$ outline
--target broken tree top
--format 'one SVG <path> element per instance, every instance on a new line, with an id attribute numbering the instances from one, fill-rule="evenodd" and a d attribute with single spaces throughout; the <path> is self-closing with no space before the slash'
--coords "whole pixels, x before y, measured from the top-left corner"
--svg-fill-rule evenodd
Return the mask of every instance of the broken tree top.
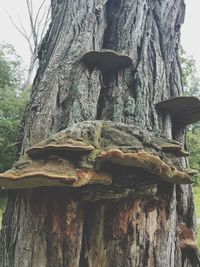
<path id="1" fill-rule="evenodd" d="M 193 96 L 182 96 L 180 97 L 175 97 L 164 101 L 157 104 L 156 107 L 160 110 L 168 112 L 171 116 L 174 122 L 178 123 L 182 125 L 188 125 L 200 121 L 200 98 Z"/>
<path id="2" fill-rule="evenodd" d="M 95 51 L 90 51 L 83 55 L 82 60 L 89 68 L 94 68 L 96 67 L 103 71 L 108 71 L 122 69 L 124 68 L 132 65 L 132 60 L 129 56 L 125 55 L 121 55 L 114 51 L 110 50 L 103 50 L 97 51 L 93 50 Z"/>
<path id="3" fill-rule="evenodd" d="M 61 186 L 80 188 L 84 190 L 85 186 L 94 186 L 92 190 L 103 186 L 105 190 L 111 191 L 114 196 L 119 195 L 119 188 L 126 191 L 126 196 L 131 192 L 136 191 L 136 187 L 142 182 L 143 185 L 150 186 L 157 184 L 160 181 L 171 183 L 183 184 L 192 182 L 191 176 L 194 175 L 194 171 L 188 170 L 181 168 L 181 162 L 178 157 L 189 155 L 183 149 L 181 144 L 175 141 L 162 137 L 157 137 L 150 133 L 147 133 L 134 126 L 118 123 L 98 121 L 85 121 L 87 122 L 78 123 L 58 133 L 51 138 L 43 141 L 28 149 L 24 156 L 17 162 L 14 165 L 12 169 L 4 173 L 0 174 L 0 186 L 7 189 L 18 189 L 38 187 Z"/>

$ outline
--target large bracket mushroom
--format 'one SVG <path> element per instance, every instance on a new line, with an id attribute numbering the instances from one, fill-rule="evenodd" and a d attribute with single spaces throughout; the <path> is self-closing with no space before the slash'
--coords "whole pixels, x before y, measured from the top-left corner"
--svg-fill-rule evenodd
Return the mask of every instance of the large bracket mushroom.
<path id="1" fill-rule="evenodd" d="M 0 186 L 6 189 L 18 189 L 38 187 L 63 186 L 85 192 L 84 197 L 88 199 L 89 196 L 96 199 L 97 195 L 103 199 L 107 198 L 109 195 L 114 199 L 131 195 L 138 195 L 139 184 L 147 190 L 147 194 L 156 194 L 156 184 L 163 181 L 169 183 L 180 184 L 191 183 L 194 170 L 187 170 L 181 167 L 181 163 L 180 156 L 188 156 L 188 153 L 182 149 L 182 145 L 176 141 L 161 137 L 154 136 L 154 133 L 146 133 L 137 127 L 120 123 L 97 121 L 88 121 L 75 124 L 67 129 L 60 132 L 48 139 L 41 142 L 28 149 L 25 154 L 19 161 L 15 163 L 12 169 L 4 173 L 0 174 Z"/>
<path id="2" fill-rule="evenodd" d="M 26 157 L 22 158 L 14 165 L 12 169 L 4 173 L 0 174 L 0 187 L 7 189 L 19 189 L 41 187 L 60 187 L 64 186 L 75 187 L 79 187 L 88 184 L 101 184 L 108 185 L 112 183 L 112 178 L 110 174 L 84 169 L 77 169 L 67 159 L 54 156 L 49 157 L 44 159 L 31 159 Z"/>

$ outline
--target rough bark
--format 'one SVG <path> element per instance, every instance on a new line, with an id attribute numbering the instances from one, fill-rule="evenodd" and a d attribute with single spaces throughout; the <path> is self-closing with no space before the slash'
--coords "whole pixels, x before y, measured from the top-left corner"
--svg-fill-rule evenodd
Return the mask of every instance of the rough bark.
<path id="1" fill-rule="evenodd" d="M 137 0 L 52 0 L 52 22 L 40 50 L 40 66 L 34 82 L 32 96 L 24 117 L 20 139 L 21 144 L 20 148 L 21 154 L 30 146 L 60 130 L 72 125 L 76 122 L 98 119 L 115 121 L 142 127 L 146 131 L 152 131 L 157 134 L 184 141 L 184 133 L 173 124 L 173 131 L 170 117 L 166 114 L 158 114 L 155 108 L 155 104 L 165 99 L 183 94 L 182 89 L 178 52 L 180 27 L 184 19 L 184 0 L 167 0 L 163 1 Z M 4 246 L 1 265 L 5 267 L 68 267 L 98 267 L 173 266 L 195 266 L 190 256 L 193 251 L 181 250 L 178 238 L 179 223 L 186 223 L 188 228 L 194 228 L 194 211 L 192 190 L 191 186 L 167 186 L 161 183 L 158 187 L 157 198 L 131 197 L 114 202 L 99 201 L 93 203 L 80 200 L 75 193 L 70 194 L 66 189 L 38 189 L 9 192 L 9 200 L 3 224 L 3 234 Z M 79 61 L 85 52 L 102 48 L 111 49 L 129 55 L 133 61 L 133 66 L 114 73 L 105 73 L 95 69 L 92 73 Z M 183 159 L 183 168 L 188 162 Z"/>

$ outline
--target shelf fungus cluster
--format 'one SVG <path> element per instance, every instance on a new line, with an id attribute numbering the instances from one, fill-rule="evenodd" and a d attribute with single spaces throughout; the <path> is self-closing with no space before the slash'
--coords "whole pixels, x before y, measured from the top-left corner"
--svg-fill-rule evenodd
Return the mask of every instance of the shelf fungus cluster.
<path id="1" fill-rule="evenodd" d="M 156 185 L 163 181 L 168 183 L 181 184 L 185 184 L 192 183 L 192 176 L 196 171 L 182 168 L 178 157 L 188 156 L 188 154 L 177 141 L 170 140 L 166 138 L 156 137 L 152 134 L 147 133 L 136 127 L 119 123 L 96 121 L 86 121 L 88 122 L 78 123 L 69 128 L 58 133 L 50 139 L 42 141 L 28 149 L 19 161 L 16 162 L 11 170 L 0 174 L 0 186 L 6 189 L 18 189 L 39 187 L 64 186 L 70 188 L 74 187 L 79 192 L 89 192 L 94 196 L 94 192 L 103 198 L 108 195 L 113 196 L 110 198 L 123 197 L 132 194 L 141 194 L 140 190 L 135 190 L 139 186 L 145 191 L 155 195 L 156 193 Z M 100 191 L 105 193 L 100 194 Z"/>

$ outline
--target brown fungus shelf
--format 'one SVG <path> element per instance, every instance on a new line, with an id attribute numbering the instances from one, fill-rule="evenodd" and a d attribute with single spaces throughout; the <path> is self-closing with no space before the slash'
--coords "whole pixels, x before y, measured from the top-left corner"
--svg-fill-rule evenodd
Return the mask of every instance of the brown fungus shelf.
<path id="1" fill-rule="evenodd" d="M 181 145 L 170 143 L 164 143 L 160 145 L 160 146 L 165 153 L 170 153 L 176 156 L 177 157 L 187 157 L 191 154 L 190 153 L 184 150 Z"/>
<path id="2" fill-rule="evenodd" d="M 161 111 L 165 111 L 169 113 L 171 115 L 172 119 L 174 122 L 184 126 L 195 123 L 199 121 L 200 121 L 200 98 L 193 96 L 183 96 L 179 97 L 175 97 L 161 102 L 157 104 L 156 103 L 156 108 Z"/>
<path id="3" fill-rule="evenodd" d="M 65 135 L 57 135 L 53 138 L 55 139 L 46 140 L 26 150 L 26 153 L 31 157 L 40 157 L 41 155 L 48 154 L 55 154 L 59 152 L 83 152 L 88 153 L 94 150 L 94 146 L 90 145 L 87 144 L 81 141 L 70 139 Z"/>
<path id="4" fill-rule="evenodd" d="M 109 71 L 121 69 L 132 65 L 132 60 L 129 56 L 125 55 L 121 55 L 114 51 L 110 50 L 103 50 L 97 51 L 93 50 L 95 51 L 90 51 L 83 55 L 82 60 L 82 61 L 86 66 L 90 68 L 94 68 L 96 67 L 100 69 L 100 70 Z"/>
<path id="5" fill-rule="evenodd" d="M 14 165 L 12 169 L 4 173 L 0 174 L 0 187 L 7 189 L 18 189 L 38 187 L 72 187 L 79 188 L 84 190 L 86 185 L 95 185 L 94 192 L 98 189 L 101 191 L 102 186 L 104 186 L 104 192 L 112 192 L 112 196 L 116 195 L 131 194 L 135 193 L 136 188 L 140 184 L 148 188 L 160 182 L 164 182 L 178 184 L 187 184 L 192 183 L 192 175 L 195 175 L 194 170 L 186 170 L 181 168 L 181 159 L 178 158 L 189 154 L 182 149 L 182 145 L 176 141 L 161 137 L 157 137 L 152 133 L 147 136 L 145 132 L 138 128 L 132 125 L 127 125 L 120 123 L 97 121 L 89 121 L 76 124 L 37 144 L 27 150 L 25 155 L 18 161 Z"/>
<path id="6" fill-rule="evenodd" d="M 75 187 L 79 187 L 88 184 L 102 184 L 109 185 L 112 181 L 112 177 L 108 174 L 101 172 L 96 172 L 91 170 L 83 169 L 77 169 L 66 159 L 55 157 L 50 157 L 50 158 L 42 160 L 21 159 L 15 164 L 11 170 L 5 172 L 0 174 L 0 186 L 5 189 L 19 189 L 41 187 L 60 187 L 64 186 Z"/>
<path id="7" fill-rule="evenodd" d="M 192 182 L 192 180 L 189 174 L 183 171 L 182 171 L 172 168 L 164 162 L 157 156 L 153 155 L 142 150 L 137 153 L 124 153 L 121 151 L 117 149 L 112 149 L 105 151 L 101 152 L 98 156 L 98 161 L 99 159 L 98 165 L 102 165 L 100 164 L 107 162 L 105 161 L 110 161 L 111 163 L 118 164 L 118 165 L 142 169 L 150 174 L 154 175 L 159 179 L 170 183 L 183 184 L 187 184 Z"/>

